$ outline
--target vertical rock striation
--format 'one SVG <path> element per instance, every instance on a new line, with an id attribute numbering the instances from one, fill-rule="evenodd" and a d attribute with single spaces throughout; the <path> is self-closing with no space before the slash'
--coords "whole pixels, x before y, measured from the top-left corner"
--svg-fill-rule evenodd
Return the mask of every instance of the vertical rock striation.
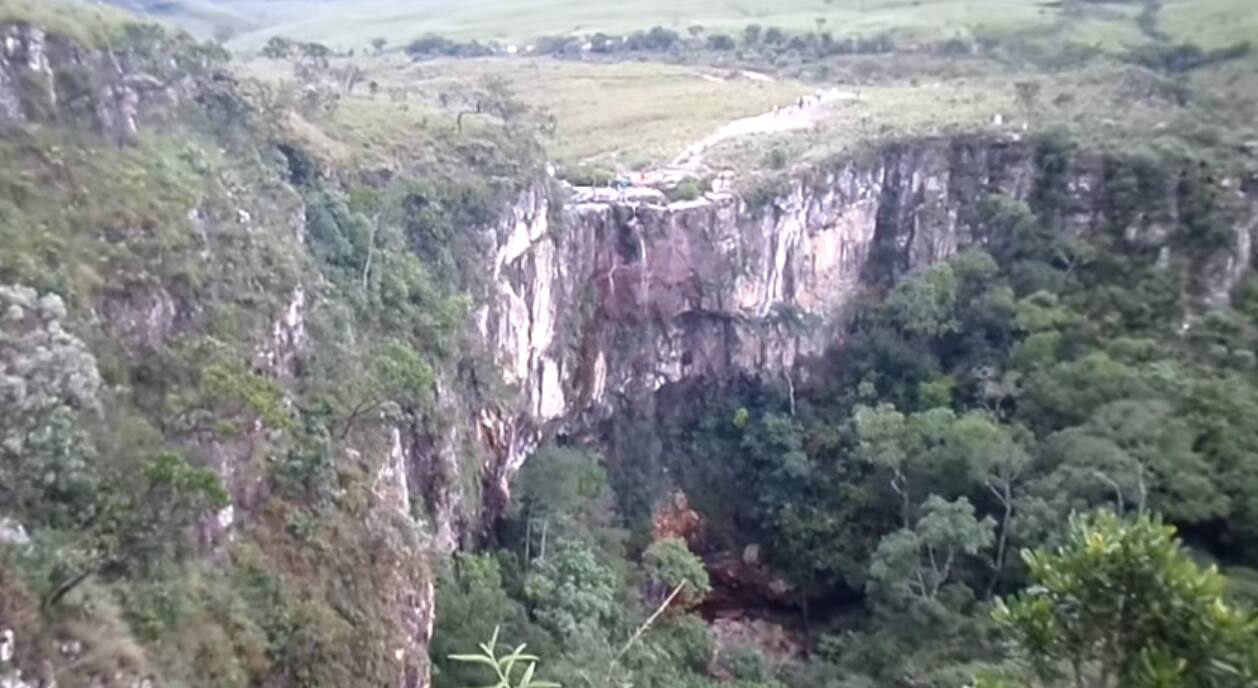
<path id="1" fill-rule="evenodd" d="M 478 328 L 506 380 L 521 389 L 519 407 L 478 417 L 491 454 L 485 473 L 487 517 L 493 518 L 507 501 L 508 481 L 547 428 L 575 430 L 623 403 L 632 403 L 670 383 L 694 379 L 791 376 L 801 357 L 816 355 L 842 337 L 846 313 L 860 295 L 979 243 L 983 202 L 995 192 L 1026 201 L 1068 232 L 1110 231 L 1145 246 L 1169 246 L 1169 237 L 1184 220 L 1174 201 L 1182 181 L 1173 173 L 1142 183 L 1141 193 L 1171 200 L 1150 208 L 1118 204 L 1112 184 L 1124 168 L 1121 159 L 1081 153 L 1051 159 L 1045 142 L 967 139 L 911 141 L 807 174 L 758 202 L 720 194 L 685 203 L 579 202 L 552 213 L 553 199 L 534 189 L 524 192 L 495 232 L 491 293 L 477 316 Z M 1220 304 L 1248 268 L 1254 210 L 1250 199 L 1226 181 L 1227 204 L 1246 213 L 1233 242 L 1204 261 L 1209 285 L 1203 305 Z"/>

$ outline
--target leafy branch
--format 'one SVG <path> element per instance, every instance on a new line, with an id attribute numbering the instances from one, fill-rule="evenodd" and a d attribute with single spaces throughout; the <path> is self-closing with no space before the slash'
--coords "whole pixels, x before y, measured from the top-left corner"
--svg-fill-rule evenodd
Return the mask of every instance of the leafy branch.
<path id="1" fill-rule="evenodd" d="M 537 656 L 523 653 L 527 645 L 522 644 L 501 658 L 497 656 L 497 642 L 500 628 L 496 627 L 489 642 L 480 644 L 481 654 L 462 654 L 449 656 L 450 660 L 470 664 L 480 664 L 490 667 L 496 675 L 497 681 L 482 688 L 560 688 L 559 684 L 546 681 L 534 680 L 533 677 L 539 660 Z M 523 667 L 523 673 L 517 682 L 512 683 L 512 675 L 517 665 Z"/>

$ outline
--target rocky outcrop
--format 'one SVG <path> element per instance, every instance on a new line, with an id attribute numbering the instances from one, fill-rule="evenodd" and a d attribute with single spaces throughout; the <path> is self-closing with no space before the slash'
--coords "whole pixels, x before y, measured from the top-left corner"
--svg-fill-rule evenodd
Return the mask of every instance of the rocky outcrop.
<path id="1" fill-rule="evenodd" d="M 192 98 L 199 92 L 198 82 L 207 77 L 212 58 L 195 50 L 173 50 L 170 44 L 190 42 L 186 37 L 170 37 L 152 25 L 137 23 L 127 32 L 128 40 L 113 50 L 94 50 L 73 39 L 26 23 L 0 25 L 0 125 L 33 121 L 55 120 L 87 126 L 120 143 L 137 135 L 143 121 L 169 116 L 179 104 Z"/>

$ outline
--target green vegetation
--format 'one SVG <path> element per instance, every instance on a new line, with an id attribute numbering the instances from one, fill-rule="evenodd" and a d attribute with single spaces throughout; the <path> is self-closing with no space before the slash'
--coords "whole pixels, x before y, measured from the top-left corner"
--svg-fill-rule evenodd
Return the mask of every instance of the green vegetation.
<path id="1" fill-rule="evenodd" d="M 47 31 L 93 47 L 102 47 L 115 45 L 129 27 L 140 23 L 135 16 L 108 6 L 95 5 L 89 6 L 70 0 L 0 0 L 0 24 L 23 22 L 43 28 Z"/>
<path id="2" fill-rule="evenodd" d="M 1089 518 L 1073 517 L 1063 543 L 1055 552 L 1027 552 L 1026 561 L 1034 588 L 997 610 L 997 620 L 1013 629 L 1041 670 L 1051 672 L 1067 666 L 1076 686 L 1156 686 L 1160 685 L 1245 686 L 1258 680 L 1258 651 L 1254 643 L 1258 617 L 1222 603 L 1225 581 L 1214 569 L 1201 570 L 1173 538 L 1174 530 L 1144 515 L 1127 524 L 1109 512 L 1100 512 Z"/>
<path id="3" fill-rule="evenodd" d="M 266 36 L 275 34 L 344 45 L 364 45 L 379 35 L 399 44 L 428 33 L 468 38 L 527 41 L 539 36 L 560 34 L 576 28 L 591 33 L 625 33 L 657 25 L 683 35 L 696 25 L 708 32 L 740 33 L 749 23 L 789 31 L 811 31 L 820 25 L 843 36 L 893 34 L 905 42 L 979 35 L 1008 34 L 1050 27 L 1056 13 L 1031 0 L 963 2 L 956 0 L 930 0 L 911 7 L 887 0 L 834 0 L 827 2 L 753 0 L 736 4 L 721 0 L 696 0 L 681 6 L 650 0 L 629 5 L 598 3 L 575 6 L 555 0 L 531 3 L 526 8 L 515 0 L 498 0 L 460 8 L 444 6 L 435 0 L 399 6 L 396 0 L 369 0 L 355 4 L 352 12 L 342 7 L 294 3 L 288 20 L 239 40 L 245 46 L 263 42 Z"/>
<path id="4" fill-rule="evenodd" d="M 458 361 L 474 360 L 463 327 L 476 281 L 461 278 L 480 257 L 464 226 L 487 224 L 537 166 L 535 142 L 488 121 L 452 139 L 453 120 L 424 140 L 379 137 L 380 152 L 362 149 L 359 138 L 384 130 L 349 107 L 338 120 L 330 97 L 309 108 L 303 93 L 233 80 L 221 67 L 222 53 L 129 19 L 93 21 L 94 8 L 8 4 L 15 16 L 40 22 L 61 39 L 117 49 L 112 67 L 93 73 L 91 51 L 71 60 L 50 47 L 50 86 L 19 93 L 31 121 L 9 121 L 0 143 L 5 162 L 0 181 L 0 309 L 0 518 L 0 627 L 17 632 L 16 663 L 0 666 L 0 678 L 54 666 L 58 684 L 74 687 L 155 677 L 177 685 L 237 686 L 289 681 L 304 685 L 388 685 L 399 668 L 394 652 L 406 632 L 393 609 L 399 588 L 427 585 L 422 526 L 403 517 L 382 517 L 374 482 L 390 426 L 411 426 L 435 413 L 434 390 Z M 347 165 L 422 149 L 384 183 L 330 177 L 331 164 Z M 106 138 L 107 118 L 126 117 L 119 64 L 143 74 L 144 104 L 135 111 L 135 134 Z M 501 392 L 491 371 L 481 371 L 486 393 Z M 390 121 L 388 133 L 406 132 L 411 123 Z"/>
<path id="5" fill-rule="evenodd" d="M 559 688 L 558 684 L 532 679 L 539 659 L 535 656 L 522 654 L 527 645 L 520 645 L 504 657 L 499 658 L 496 651 L 498 628 L 494 633 L 489 642 L 480 645 L 483 654 L 473 655 L 451 655 L 449 659 L 460 662 L 488 666 L 496 675 L 497 683 L 492 685 L 496 688 Z M 517 665 L 522 673 L 518 680 L 512 677 Z"/>
<path id="6" fill-rule="evenodd" d="M 433 641 L 434 684 L 443 688 L 465 686 L 475 677 L 463 663 L 446 661 L 445 655 L 474 643 L 477 634 L 490 632 L 495 624 L 502 625 L 502 637 L 510 643 L 526 642 L 548 661 L 541 675 L 566 686 L 595 686 L 632 677 L 654 686 L 674 685 L 679 680 L 702 686 L 712 683 L 704 674 L 712 656 L 711 640 L 700 619 L 689 611 L 710 589 L 707 573 L 682 540 L 662 540 L 647 547 L 639 556 L 630 556 L 604 471 L 590 453 L 572 448 L 549 448 L 532 457 L 518 479 L 515 510 L 503 525 L 499 549 L 490 554 L 458 554 L 438 584 L 438 618 Z"/>
<path id="7" fill-rule="evenodd" d="M 786 127 L 768 120 L 757 130 L 722 139 L 704 153 L 701 167 L 686 172 L 785 170 L 793 163 L 816 164 L 887 142 L 916 137 L 1063 131 L 1095 145 L 1123 149 L 1134 145 L 1192 150 L 1211 137 L 1213 147 L 1234 151 L 1253 136 L 1252 118 L 1226 115 L 1212 96 L 1237 78 L 1247 50 L 1243 43 L 1216 44 L 1157 33 L 1157 41 L 1140 34 L 1134 5 L 1110 18 L 1135 34 L 1097 47 L 1094 40 L 1053 29 L 1012 36 L 967 36 L 908 53 L 891 42 L 843 42 L 824 29 L 801 33 L 773 32 L 757 24 L 738 34 L 737 51 L 709 50 L 705 41 L 661 28 L 621 36 L 605 34 L 549 39 L 537 45 L 562 59 L 499 55 L 493 58 L 434 59 L 407 65 L 396 56 L 340 58 L 334 71 L 360 67 L 373 90 L 346 99 L 358 115 L 393 128 L 418 121 L 422 128 L 468 110 L 465 85 L 476 80 L 507 83 L 514 96 L 545 119 L 543 142 L 549 155 L 569 168 L 594 167 L 625 171 L 666 166 L 683 151 L 735 120 L 773 112 L 821 89 L 830 95 L 799 124 Z M 420 55 L 482 55 L 490 47 L 432 36 L 421 41 Z M 278 80 L 285 76 L 269 59 L 250 64 L 247 72 Z M 1091 4 L 1081 15 L 1065 13 L 1058 25 L 1088 24 Z"/>
<path id="8" fill-rule="evenodd" d="M 403 101 L 363 95 L 345 100 L 334 117 L 360 132 L 373 150 L 398 137 L 411 149 L 424 147 L 424 129 L 442 131 L 455 124 L 468 84 L 494 79 L 507 84 L 513 96 L 536 112 L 555 116 L 554 130 L 542 134 L 548 155 L 572 168 L 582 164 L 603 168 L 633 169 L 669 161 L 689 145 L 734 118 L 762 114 L 807 92 L 807 87 L 795 81 L 763 82 L 740 78 L 720 79 L 705 70 L 649 63 L 592 64 L 536 58 L 439 60 L 408 65 L 389 57 L 370 61 L 356 60 L 365 66 L 368 79 L 379 83 L 380 94 L 397 93 Z M 264 61 L 249 64 L 249 73 L 276 79 L 285 76 Z M 484 126 L 483 117 L 466 117 L 467 126 Z M 354 155 L 361 154 L 357 147 L 350 148 Z M 416 141 L 415 124 L 421 129 Z"/>
<path id="9" fill-rule="evenodd" d="M 1189 534 L 1199 552 L 1242 567 L 1258 561 L 1249 491 L 1256 468 L 1248 449 L 1252 425 L 1239 410 L 1254 404 L 1253 370 L 1244 357 L 1254 331 L 1243 286 L 1234 307 L 1212 311 L 1181 332 L 1182 314 L 1199 310 L 1199 286 L 1185 279 L 1216 245 L 1187 218 L 1167 239 L 1179 255 L 1169 269 L 1139 237 L 1118 232 L 1072 237 L 1056 228 L 1051 195 L 1042 195 L 1036 211 L 999 195 L 988 200 L 979 230 L 985 246 L 894 282 L 883 297 L 859 308 L 843 345 L 811 367 L 808 383 L 787 389 L 772 381 L 680 393 L 651 429 L 625 430 L 661 438 L 659 444 L 612 458 L 618 494 L 631 524 L 662 490 L 659 476 L 691 496 L 707 524 L 708 545 L 738 551 L 752 543 L 764 543 L 774 568 L 796 587 L 792 607 L 809 629 L 821 659 L 809 668 L 880 683 L 907 675 L 927 685 L 947 685 L 991 672 L 1030 682 L 1030 669 L 1069 674 L 1069 662 L 1108 677 L 1086 685 L 1161 685 L 1167 671 L 1179 672 L 1184 685 L 1213 685 L 1191 671 L 1210 665 L 1189 640 L 1159 634 L 1183 631 L 1218 649 L 1239 686 L 1254 666 L 1248 654 L 1256 633 L 1248 611 L 1219 611 L 1198 619 L 1163 616 L 1165 609 L 1224 610 L 1225 586 L 1217 574 L 1197 572 L 1161 526 L 1102 515 L 1062 532 L 1071 515 L 1103 507 L 1113 514 L 1156 512 Z M 1047 662 L 1023 666 L 1004 650 L 989 613 L 1003 595 L 1014 596 L 1018 633 Z M 1153 174 L 1143 160 L 1111 160 L 1112 176 Z M 1128 604 L 1120 659 L 1113 648 L 1115 607 Z M 821 612 L 837 599 L 860 600 L 860 611 L 831 617 Z M 1177 588 L 1127 592 L 1114 587 L 1146 579 Z M 1212 222 L 1225 222 L 1226 210 L 1201 189 Z M 1014 551 L 1062 548 L 1060 555 L 1038 554 L 1020 562 Z M 1110 211 L 1123 218 L 1129 195 L 1115 194 Z M 1194 597 L 1181 606 L 1159 607 L 1179 591 Z M 1121 671 L 1149 682 L 1114 682 Z M 1096 617 L 1080 616 L 1078 604 L 1094 605 Z M 1080 646 L 1078 628 L 1098 635 Z M 1087 558 L 1112 556 L 1112 564 Z"/>
<path id="10" fill-rule="evenodd" d="M 1240 688 L 1258 681 L 1258 573 L 1258 277 L 1222 285 L 1220 263 L 1251 223 L 1258 82 L 1244 39 L 1254 20 L 1227 3 L 950 0 L 631 4 L 359 2 L 143 2 L 144 8 L 198 24 L 200 31 L 266 29 L 236 38 L 262 55 L 228 66 L 224 51 L 94 4 L 0 0 L 0 24 L 30 22 L 49 29 L 51 74 L 19 64 L 1 87 L 21 108 L 0 134 L 0 628 L 17 631 L 14 656 L 0 664 L 0 683 L 50 670 L 58 686 L 392 686 L 429 668 L 434 687 L 806 688 L 1008 686 L 1099 688 Z M 727 171 L 765 198 L 801 176 L 813 181 L 868 154 L 949 136 L 953 158 L 1029 151 L 1028 178 L 994 179 L 995 159 L 949 192 L 992 194 L 958 223 L 968 249 L 908 273 L 895 212 L 880 213 L 861 289 L 827 351 L 781 376 L 664 385 L 649 403 L 534 425 L 483 340 L 516 341 L 486 308 L 504 282 L 541 301 L 524 261 L 488 268 L 520 221 L 506 213 L 525 192 L 546 190 L 556 220 L 564 200 L 546 170 L 548 156 L 568 182 L 601 186 L 631 170 L 667 168 L 671 201 L 694 202 Z M 1093 232 L 1078 233 L 1071 166 L 1096 166 L 1103 184 Z M 584 293 L 551 295 L 580 303 L 554 324 L 574 351 L 601 301 Z M 533 443 L 541 445 L 510 480 L 510 503 L 480 503 L 503 476 L 485 474 Z M 560 260 L 608 257 L 554 230 Z M 784 328 L 806 325 L 792 308 L 772 316 Z M 503 43 L 528 41 L 536 50 L 506 58 Z M 432 622 L 429 658 L 414 656 Z M 748 194 L 753 214 L 775 212 Z"/>
<path id="11" fill-rule="evenodd" d="M 679 591 L 674 599 L 682 606 L 693 606 L 701 602 L 711 591 L 709 576 L 701 561 L 695 557 L 684 540 L 672 537 L 655 541 L 643 552 L 643 567 L 647 577 L 648 585 L 653 587 L 656 596 L 662 595 L 667 591 Z"/>

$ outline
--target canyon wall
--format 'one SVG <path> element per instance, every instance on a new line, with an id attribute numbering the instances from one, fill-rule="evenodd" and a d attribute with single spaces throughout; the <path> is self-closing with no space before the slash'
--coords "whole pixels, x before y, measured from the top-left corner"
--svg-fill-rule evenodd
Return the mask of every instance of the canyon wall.
<path id="1" fill-rule="evenodd" d="M 510 501 L 510 480 L 544 438 L 557 433 L 582 433 L 627 405 L 639 404 L 668 384 L 756 377 L 793 383 L 803 361 L 842 341 L 851 307 L 899 278 L 989 239 L 981 235 L 984 202 L 995 192 L 1026 201 L 1068 233 L 1107 232 L 1174 259 L 1174 236 L 1195 211 L 1183 192 L 1186 182 L 1207 184 L 1236 219 L 1227 245 L 1193 261 L 1200 308 L 1222 303 L 1250 265 L 1250 240 L 1258 214 L 1240 182 L 1195 166 L 1129 175 L 1130 166 L 1118 157 L 1058 146 L 1048 139 L 955 138 L 902 141 L 809 170 L 755 195 L 710 194 L 696 201 L 667 203 L 592 200 L 546 178 L 523 183 L 491 226 L 466 228 L 483 234 L 487 249 L 475 270 L 487 277 L 474 299 L 469 326 L 510 393 L 499 395 L 472 390 L 455 371 L 437 371 L 433 411 L 390 418 L 374 436 L 336 460 L 370 468 L 370 498 L 362 520 L 390 555 L 373 562 L 399 636 L 388 652 L 402 688 L 425 687 L 435 606 L 430 556 L 448 553 L 481 537 Z M 313 345 L 308 320 L 311 306 L 335 293 L 315 268 L 299 181 L 284 173 L 276 149 L 289 141 L 250 140 L 262 177 L 205 181 L 207 193 L 174 213 L 194 241 L 192 261 L 211 266 L 199 291 L 136 278 L 100 286 L 97 302 L 74 304 L 81 327 L 122 342 L 118 356 L 137 368 L 172 340 L 211 321 L 207 298 L 220 283 L 233 286 L 248 257 L 265 256 L 250 302 L 260 321 L 249 332 L 251 370 L 277 383 L 293 400 L 299 393 L 302 359 Z M 29 25 L 0 27 L 0 127 L 53 126 L 95 132 L 114 146 L 126 146 L 150 128 L 162 128 L 184 105 L 204 111 L 237 105 L 231 79 L 189 46 L 174 54 L 156 50 L 142 33 L 127 50 L 95 50 Z M 266 444 L 284 442 L 257 422 L 233 439 L 172 440 L 225 482 L 233 501 L 203 526 L 204 555 L 213 560 L 267 509 Z M 15 686 L 41 686 L 29 675 Z"/>
<path id="2" fill-rule="evenodd" d="M 1156 197 L 1165 201 L 1146 205 L 1116 198 L 1115 179 L 1127 167 L 1122 159 L 1077 151 L 1056 154 L 1052 171 L 1044 168 L 1048 141 L 957 138 L 911 141 L 805 173 L 754 202 L 733 195 L 711 194 L 698 201 L 656 205 L 614 202 L 586 202 L 564 205 L 558 224 L 547 206 L 560 200 L 526 191 L 495 232 L 492 291 L 476 316 L 477 326 L 507 380 L 522 389 L 522 403 L 513 411 L 495 410 L 493 457 L 486 467 L 488 518 L 508 499 L 508 481 L 545 431 L 576 432 L 621 404 L 633 404 L 667 384 L 700 378 L 719 383 L 740 376 L 790 380 L 801 360 L 841 341 L 849 308 L 864 295 L 987 239 L 978 235 L 985 201 L 995 193 L 1026 201 L 1069 233 L 1110 231 L 1169 260 L 1174 232 L 1185 220 L 1178 204 L 1185 171 L 1138 180 L 1133 198 Z M 1237 220 L 1231 242 L 1195 265 L 1201 291 L 1196 300 L 1202 307 L 1225 302 L 1232 287 L 1249 267 L 1250 239 L 1258 214 L 1237 180 L 1221 179 L 1216 182 Z"/>

